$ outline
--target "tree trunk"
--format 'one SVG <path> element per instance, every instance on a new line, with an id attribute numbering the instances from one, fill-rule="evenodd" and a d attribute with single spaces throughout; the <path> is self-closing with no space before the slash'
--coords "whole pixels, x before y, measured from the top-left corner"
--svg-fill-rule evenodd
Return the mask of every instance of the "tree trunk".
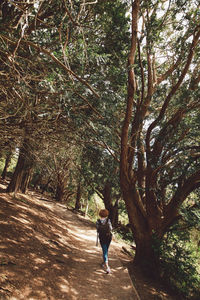
<path id="1" fill-rule="evenodd" d="M 140 267 L 141 270 L 147 275 L 152 276 L 155 278 L 159 278 L 159 254 L 155 247 L 158 240 L 158 238 L 162 238 L 161 233 L 157 233 L 155 228 L 151 226 L 153 223 L 150 217 L 144 216 L 141 211 L 137 204 L 135 199 L 138 192 L 132 189 L 124 191 L 123 196 L 127 208 L 130 225 L 136 245 L 136 251 L 134 259 L 134 264 Z"/>
<path id="2" fill-rule="evenodd" d="M 63 190 L 61 185 L 57 185 L 56 190 L 55 198 L 57 200 L 55 201 L 62 202 L 63 198 Z"/>
<path id="3" fill-rule="evenodd" d="M 42 174 L 38 174 L 36 175 L 34 174 L 32 178 L 31 183 L 33 184 L 33 188 L 36 189 L 38 188 L 39 184 L 40 183 L 42 178 Z"/>
<path id="4" fill-rule="evenodd" d="M 87 216 L 89 207 L 89 202 L 87 197 L 86 203 L 85 212 L 85 218 Z"/>
<path id="5" fill-rule="evenodd" d="M 81 198 L 81 186 L 80 181 L 77 188 L 76 202 L 75 205 L 75 210 L 80 210 L 81 206 L 80 200 Z"/>
<path id="6" fill-rule="evenodd" d="M 29 168 L 27 169 L 25 170 L 27 171 L 24 171 L 21 184 L 20 189 L 22 192 L 23 193 L 25 194 L 27 190 L 29 183 L 31 179 L 32 174 L 32 170 L 33 169 Z"/>
<path id="7" fill-rule="evenodd" d="M 6 192 L 10 193 L 11 192 L 17 193 L 20 189 L 21 184 L 23 175 L 24 169 L 25 158 L 22 152 L 24 151 L 20 151 L 19 157 L 17 163 L 15 170 L 13 174 L 10 182 L 7 188 Z"/>
<path id="8" fill-rule="evenodd" d="M 116 227 L 118 223 L 118 199 L 115 203 L 115 205 L 112 204 L 111 190 L 111 186 L 110 182 L 106 182 L 106 183 L 103 190 L 102 194 L 103 196 L 103 200 L 105 207 L 109 212 L 109 217 L 114 228 L 115 227 Z"/>
<path id="9" fill-rule="evenodd" d="M 47 189 L 51 181 L 52 181 L 50 177 L 47 182 L 46 183 L 46 184 L 39 185 L 41 186 L 41 194 L 43 194 Z M 42 180 L 42 175 L 41 178 Z"/>
<path id="10" fill-rule="evenodd" d="M 65 188 L 64 181 L 63 183 L 62 176 L 59 174 L 58 173 L 57 180 L 57 184 L 55 197 L 56 201 L 61 202 L 63 201 Z"/>
<path id="11" fill-rule="evenodd" d="M 134 259 L 134 263 L 137 267 L 138 265 L 143 272 L 143 273 L 150 277 L 159 278 L 160 274 L 159 256 L 158 253 L 155 248 L 155 241 L 153 237 L 150 233 L 143 233 L 141 236 L 141 231 L 139 237 L 136 237 L 135 241 L 136 245 L 136 251 Z"/>
<path id="12" fill-rule="evenodd" d="M 112 212 L 112 224 L 115 229 L 118 225 L 119 218 L 118 207 L 118 203 L 119 199 L 117 199 L 113 207 Z"/>
<path id="13" fill-rule="evenodd" d="M 9 152 L 6 157 L 5 164 L 3 171 L 1 176 L 3 180 L 6 178 L 8 168 L 11 161 L 12 153 L 13 152 Z"/>
<path id="14" fill-rule="evenodd" d="M 10 183 L 7 188 L 6 192 L 12 192 L 16 193 L 20 191 L 25 191 L 27 186 L 29 182 L 30 177 L 29 175 L 32 168 L 33 163 L 32 154 L 32 146 L 31 146 L 29 138 L 25 137 L 23 143 L 21 147 L 16 167 L 11 179 Z"/>

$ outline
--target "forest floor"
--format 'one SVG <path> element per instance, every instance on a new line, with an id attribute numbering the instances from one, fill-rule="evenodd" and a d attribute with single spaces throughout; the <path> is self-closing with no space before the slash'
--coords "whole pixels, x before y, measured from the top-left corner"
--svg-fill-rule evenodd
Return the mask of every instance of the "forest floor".
<path id="1" fill-rule="evenodd" d="M 27 195 L 21 194 L 13 195 L 5 193 L 6 184 L 2 182 L 0 184 L 0 300 L 17 300 L 21 299 L 28 300 L 93 300 L 98 299 L 107 300 L 150 300 L 161 299 L 165 300 L 175 299 L 158 283 L 145 279 L 138 270 L 132 268 L 132 258 L 122 251 L 122 247 L 129 247 L 121 242 L 113 240 L 110 247 L 109 254 L 112 273 L 107 275 L 101 267 L 102 256 L 100 246 L 96 247 L 96 235 L 95 224 L 86 218 L 72 211 L 61 204 L 55 203 L 52 199 L 30 190 Z"/>

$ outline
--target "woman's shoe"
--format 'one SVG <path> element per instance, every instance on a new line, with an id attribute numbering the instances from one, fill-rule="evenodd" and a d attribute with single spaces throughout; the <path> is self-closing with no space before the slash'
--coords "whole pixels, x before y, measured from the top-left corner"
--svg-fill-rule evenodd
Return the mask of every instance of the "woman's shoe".
<path id="1" fill-rule="evenodd" d="M 109 266 L 106 270 L 106 273 L 109 274 L 111 273 L 111 270 Z"/>

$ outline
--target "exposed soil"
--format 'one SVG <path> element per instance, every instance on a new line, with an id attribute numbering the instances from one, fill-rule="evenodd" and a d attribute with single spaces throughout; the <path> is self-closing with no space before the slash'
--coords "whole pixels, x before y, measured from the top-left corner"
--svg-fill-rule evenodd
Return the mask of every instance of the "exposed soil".
<path id="1" fill-rule="evenodd" d="M 100 246 L 96 247 L 96 234 L 95 225 L 89 220 L 47 197 L 33 191 L 29 191 L 27 195 L 21 194 L 13 195 L 5 193 L 6 185 L 2 182 L 0 185 L 0 300 L 17 300 L 21 299 L 30 300 L 57 300 L 61 299 L 72 300 L 92 300 L 97 299 L 108 300 L 126 300 L 133 299 L 137 300 L 166 299 L 174 299 L 162 287 L 154 282 L 147 281 L 142 276 L 139 271 L 132 267 L 132 258 L 121 251 L 124 244 L 112 241 L 109 254 L 112 273 L 108 275 L 103 270 L 100 265 L 102 260 Z"/>

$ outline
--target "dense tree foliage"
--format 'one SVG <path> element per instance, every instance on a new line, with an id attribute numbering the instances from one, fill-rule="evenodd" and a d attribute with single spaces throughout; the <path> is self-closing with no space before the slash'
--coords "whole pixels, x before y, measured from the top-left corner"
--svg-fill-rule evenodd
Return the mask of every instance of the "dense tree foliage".
<path id="1" fill-rule="evenodd" d="M 1 135 L 4 141 L 18 138 L 18 147 L 23 148 L 23 141 L 26 140 L 26 148 L 31 148 L 32 156 L 36 158 L 38 152 L 36 148 L 42 149 L 47 136 L 60 135 L 61 140 L 66 131 L 70 132 L 70 137 L 80 144 L 89 143 L 101 148 L 110 150 L 116 143 L 114 138 L 118 133 L 112 134 L 114 125 L 118 120 L 117 112 L 115 118 L 113 112 L 118 110 L 113 106 L 118 103 L 115 98 L 124 87 L 125 79 L 121 74 L 125 69 L 124 64 L 126 57 L 126 48 L 123 44 L 128 41 L 128 26 L 124 15 L 127 8 L 117 0 L 115 5 L 105 2 L 94 4 L 65 1 L 40 1 L 13 3 L 2 1 L 1 37 L 3 42 L 2 47 L 2 85 L 2 104 L 6 108 L 1 111 L 2 117 Z M 16 173 L 23 178 L 21 173 L 22 169 L 21 165 L 20 170 L 16 170 L 14 182 L 7 191 L 16 191 L 20 189 L 21 183 L 17 183 Z M 121 29 L 120 35 L 112 30 L 114 21 Z M 9 79 L 4 86 L 5 77 Z M 119 147 L 114 148 L 119 153 Z M 113 141 L 109 138 L 113 134 Z M 109 121 L 112 115 L 113 122 Z"/>
<path id="2" fill-rule="evenodd" d="M 200 35 L 200 27 L 199 4 L 197 0 L 109 1 L 79 1 L 63 0 L 7 1 L 1 0 L 0 31 L 1 44 L 0 49 L 0 143 L 1 149 L 0 154 L 6 161 L 2 176 L 5 177 L 11 156 L 16 150 L 19 154 L 16 167 L 7 190 L 9 192 L 25 191 L 32 178 L 32 186 L 50 187 L 57 201 L 68 201 L 72 194 L 76 201 L 76 209 L 80 208 L 81 194 L 98 193 L 105 205 L 113 214 L 122 194 L 125 203 L 133 236 L 136 243 L 135 262 L 144 269 L 159 271 L 161 253 L 155 250 L 155 243 L 161 245 L 170 229 L 188 222 L 186 215 L 197 211 L 199 202 L 198 193 L 200 185 L 199 109 L 200 53 L 199 43 Z"/>

